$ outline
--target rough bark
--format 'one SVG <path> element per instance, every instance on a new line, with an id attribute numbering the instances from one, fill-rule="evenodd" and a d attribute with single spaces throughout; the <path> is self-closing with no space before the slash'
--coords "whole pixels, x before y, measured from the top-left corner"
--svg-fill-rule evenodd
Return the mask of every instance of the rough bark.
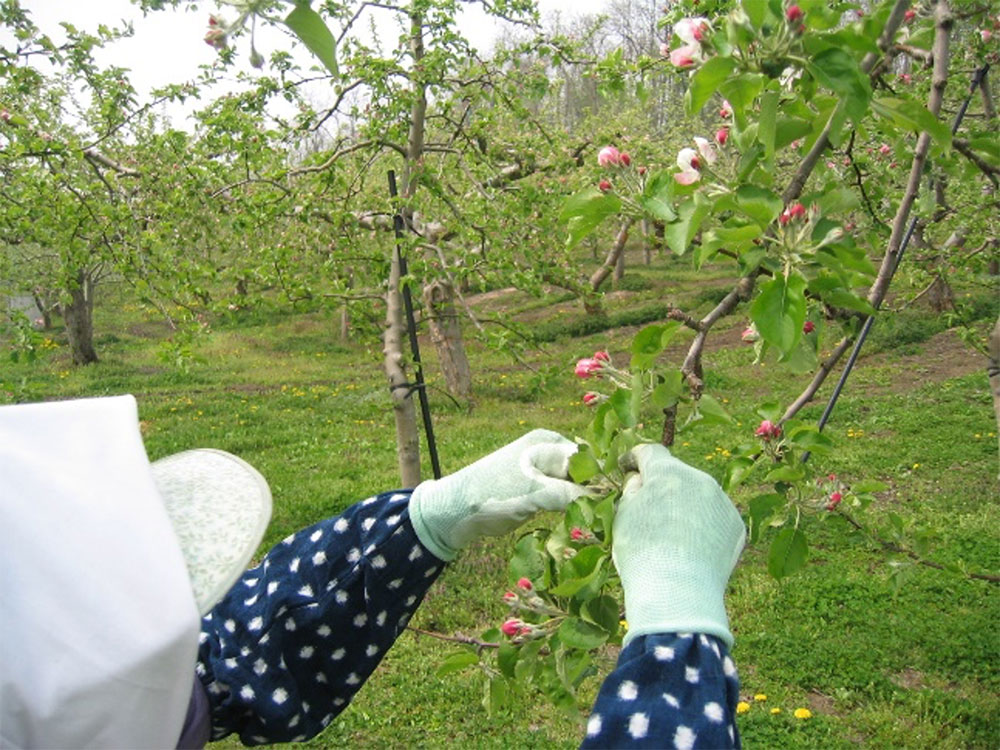
<path id="1" fill-rule="evenodd" d="M 396 430 L 397 454 L 402 487 L 414 487 L 420 483 L 419 435 L 414 404 L 403 353 L 404 343 L 406 336 L 402 295 L 398 292 L 401 278 L 399 252 L 393 254 L 389 282 L 390 291 L 387 295 L 387 324 L 384 336 L 384 368 L 389 381 Z"/>
<path id="2" fill-rule="evenodd" d="M 629 236 L 630 228 L 636 219 L 630 217 L 623 222 L 613 245 L 603 263 L 592 275 L 589 282 L 592 290 L 597 291 L 619 262 L 619 258 L 623 255 L 625 246 Z"/>
<path id="3" fill-rule="evenodd" d="M 998 440 L 1000 440 L 1000 315 L 998 318 L 989 338 L 988 359 L 987 372 L 991 389 L 998 431 Z"/>
<path id="4" fill-rule="evenodd" d="M 454 304 L 455 292 L 451 284 L 447 281 L 439 280 L 425 286 L 423 293 L 424 306 L 430 339 L 435 347 L 448 391 L 456 397 L 467 398 L 471 395 L 471 371 L 463 340 L 459 318 Z"/>
<path id="5" fill-rule="evenodd" d="M 60 311 L 65 323 L 68 340 L 74 364 L 83 365 L 97 362 L 98 358 L 93 341 L 93 283 L 87 274 L 81 270 L 77 274 L 73 284 L 68 291 L 69 299 L 61 304 Z"/>

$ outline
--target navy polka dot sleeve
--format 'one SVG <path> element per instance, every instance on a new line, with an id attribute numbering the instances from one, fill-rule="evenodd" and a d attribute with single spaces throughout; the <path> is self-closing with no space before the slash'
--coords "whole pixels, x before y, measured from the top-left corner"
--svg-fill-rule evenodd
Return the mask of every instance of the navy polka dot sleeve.
<path id="1" fill-rule="evenodd" d="M 381 494 L 354 505 L 343 514 L 303 530 L 278 543 L 255 568 L 249 570 L 203 621 L 196 673 L 206 691 L 211 707 L 212 741 L 236 732 L 245 745 L 305 740 L 321 732 L 348 704 L 403 629 L 444 564 L 421 545 L 408 518 L 409 490 Z"/>
<path id="2" fill-rule="evenodd" d="M 735 725 L 735 711 L 738 700 L 738 678 L 734 664 L 722 642 L 713 636 L 668 633 L 635 637 L 621 653 L 616 668 L 604 681 L 587 724 L 582 748 L 674 748 L 681 750 L 740 748 L 740 740 Z"/>

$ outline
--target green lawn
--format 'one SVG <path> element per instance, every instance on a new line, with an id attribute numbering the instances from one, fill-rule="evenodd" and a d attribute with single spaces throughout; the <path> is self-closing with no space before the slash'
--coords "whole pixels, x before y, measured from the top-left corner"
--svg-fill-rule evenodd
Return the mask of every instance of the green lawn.
<path id="1" fill-rule="evenodd" d="M 748 548 L 731 581 L 729 605 L 747 709 L 738 719 L 747 748 L 995 748 L 1000 742 L 1000 586 L 925 566 L 914 567 L 900 589 L 892 586 L 888 553 L 835 517 L 808 520 L 812 557 L 803 571 L 779 583 L 766 576 L 765 548 Z M 397 486 L 394 431 L 378 342 L 338 342 L 333 314 L 266 314 L 216 321 L 214 333 L 196 349 L 203 360 L 184 375 L 165 365 L 155 356 L 165 328 L 126 305 L 110 299 L 98 313 L 100 364 L 72 369 L 60 330 L 36 363 L 7 365 L 0 373 L 0 399 L 7 401 L 132 393 L 138 398 L 148 452 L 153 459 L 190 446 L 212 446 L 237 453 L 259 468 L 273 487 L 274 516 L 263 547 L 372 493 Z M 863 357 L 828 428 L 838 450 L 822 467 L 850 482 L 873 477 L 889 484 L 868 514 L 877 520 L 893 510 L 911 530 L 929 529 L 929 559 L 993 575 L 1000 574 L 1000 507 L 997 502 L 997 437 L 982 356 L 966 348 L 942 325 L 914 325 L 885 328 L 870 356 Z M 588 421 L 571 368 L 575 359 L 602 347 L 621 354 L 636 329 L 627 319 L 629 312 L 665 299 L 662 292 L 635 282 L 609 305 L 609 329 L 574 337 L 571 328 L 583 313 L 512 296 L 511 310 L 548 325 L 545 348 L 526 354 L 538 371 L 532 373 L 497 352 L 470 345 L 475 377 L 475 406 L 470 409 L 440 396 L 433 351 L 424 349 L 436 429 L 444 471 L 453 471 L 535 426 L 579 433 Z M 579 719 L 564 716 L 533 695 L 490 717 L 482 707 L 482 679 L 473 673 L 436 678 L 435 667 L 454 647 L 430 637 L 407 632 L 345 713 L 311 747 L 574 747 L 582 735 Z M 512 538 L 474 544 L 445 572 L 414 619 L 413 626 L 446 634 L 477 634 L 504 618 L 505 568 Z M 681 458 L 718 474 L 722 453 L 753 433 L 752 400 L 764 396 L 786 402 L 802 388 L 803 379 L 752 365 L 752 351 L 735 343 L 708 352 L 709 386 L 741 424 L 682 437 L 675 450 Z M 712 302 L 690 273 L 671 293 L 706 306 Z M 745 487 L 733 497 L 740 505 L 759 488 Z M 803 414 L 816 419 L 824 404 L 815 402 Z M 745 321 L 733 317 L 723 327 L 738 331 Z M 795 718 L 797 708 L 810 708 L 811 718 Z"/>

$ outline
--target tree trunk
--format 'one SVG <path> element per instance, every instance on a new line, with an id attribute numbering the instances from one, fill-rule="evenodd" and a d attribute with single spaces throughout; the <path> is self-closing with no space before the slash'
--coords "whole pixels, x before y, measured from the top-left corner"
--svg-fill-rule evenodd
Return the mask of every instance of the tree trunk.
<path id="1" fill-rule="evenodd" d="M 650 237 L 653 226 L 652 222 L 647 218 L 643 218 L 641 226 L 642 230 L 643 246 L 643 259 L 644 265 L 649 266 L 652 262 L 653 250 L 651 237 Z"/>
<path id="2" fill-rule="evenodd" d="M 424 287 L 423 297 L 427 313 L 430 338 L 436 349 L 448 392 L 457 397 L 468 398 L 471 393 L 471 371 L 463 341 L 461 328 L 454 304 L 454 290 L 448 281 L 436 281 Z"/>
<path id="3" fill-rule="evenodd" d="M 97 362 L 98 358 L 93 343 L 93 284 L 89 276 L 81 270 L 77 274 L 76 280 L 69 291 L 70 301 L 61 304 L 61 314 L 64 320 L 74 364 L 81 365 Z"/>
<path id="4" fill-rule="evenodd" d="M 400 260 L 398 252 L 393 252 L 387 296 L 387 325 L 384 337 L 384 366 L 389 382 L 396 428 L 397 454 L 402 487 L 414 487 L 420 483 L 419 434 L 416 417 L 416 412 L 406 371 L 403 351 L 405 332 L 403 301 L 400 289 Z"/>
<path id="5" fill-rule="evenodd" d="M 988 348 L 989 353 L 988 358 L 987 372 L 993 399 L 998 436 L 1000 441 L 1000 315 L 997 321 L 989 337 Z"/>
<path id="6" fill-rule="evenodd" d="M 613 277 L 612 281 L 616 284 L 621 281 L 625 274 L 625 254 L 624 249 L 618 255 L 616 259 Z"/>

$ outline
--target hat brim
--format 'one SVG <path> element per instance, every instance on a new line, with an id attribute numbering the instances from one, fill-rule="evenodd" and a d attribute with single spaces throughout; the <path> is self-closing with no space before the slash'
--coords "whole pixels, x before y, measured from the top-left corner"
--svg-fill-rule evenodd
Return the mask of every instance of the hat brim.
<path id="1" fill-rule="evenodd" d="M 151 463 L 153 480 L 162 497 L 187 565 L 195 600 L 200 614 L 204 615 L 220 601 L 247 567 L 262 538 L 270 519 L 272 507 L 271 494 L 266 481 L 258 471 L 237 456 L 215 449 L 196 449 L 175 454 Z"/>

